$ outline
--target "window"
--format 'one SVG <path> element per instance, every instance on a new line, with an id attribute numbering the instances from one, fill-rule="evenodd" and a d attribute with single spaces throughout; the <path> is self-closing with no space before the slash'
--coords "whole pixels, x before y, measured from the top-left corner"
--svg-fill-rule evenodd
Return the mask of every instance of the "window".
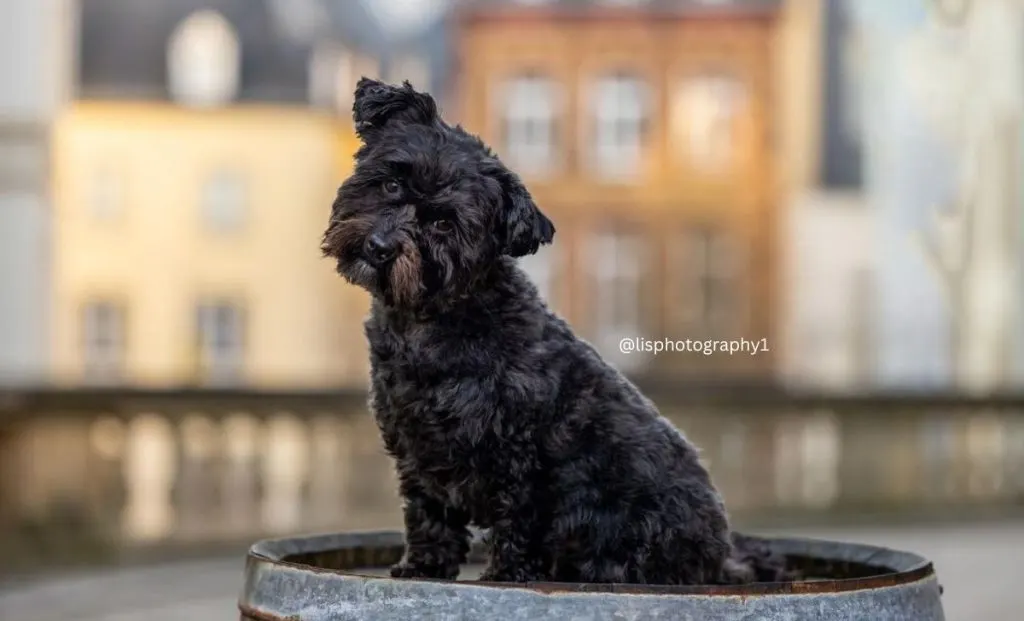
<path id="1" fill-rule="evenodd" d="M 244 224 L 246 197 L 245 187 L 242 178 L 236 174 L 223 172 L 214 175 L 203 185 L 201 201 L 202 216 L 207 227 L 211 230 L 219 232 L 226 232 L 239 229 Z"/>
<path id="2" fill-rule="evenodd" d="M 681 84 L 674 104 L 673 119 L 677 135 L 676 143 L 682 145 L 686 162 L 704 172 L 720 172 L 733 164 L 738 140 L 737 131 L 745 98 L 745 89 L 741 81 L 726 75 L 708 74 L 688 78 Z"/>
<path id="3" fill-rule="evenodd" d="M 228 20 L 218 12 L 210 10 L 200 10 L 187 17 L 171 35 L 167 54 L 169 90 L 174 99 L 186 105 L 201 107 L 223 105 L 233 99 L 239 87 L 240 45 L 234 29 Z"/>
<path id="4" fill-rule="evenodd" d="M 593 107 L 593 167 L 598 174 L 619 179 L 633 177 L 639 173 L 642 160 L 645 134 L 649 118 L 650 95 L 645 83 L 639 77 L 623 73 L 618 73 L 598 79 L 591 99 Z"/>
<path id="5" fill-rule="evenodd" d="M 592 339 L 599 350 L 612 361 L 626 367 L 641 360 L 639 354 L 622 355 L 619 345 L 620 340 L 627 337 L 643 337 L 642 296 L 641 286 L 646 266 L 645 242 L 639 234 L 625 230 L 611 230 L 599 233 L 592 238 L 589 250 L 589 265 L 592 271 L 592 286 L 594 295 L 592 307 L 594 311 Z"/>
<path id="6" fill-rule="evenodd" d="M 119 305 L 109 301 L 88 302 L 83 308 L 81 320 L 83 370 L 86 381 L 90 383 L 115 383 L 122 378 L 125 349 L 125 320 L 123 308 Z"/>
<path id="7" fill-rule="evenodd" d="M 226 302 L 208 302 L 199 305 L 197 315 L 199 350 L 199 370 L 201 381 L 210 384 L 231 384 L 240 382 L 244 359 L 244 313 L 238 305 Z"/>
<path id="8" fill-rule="evenodd" d="M 525 256 L 519 259 L 519 264 L 537 288 L 540 296 L 550 306 L 552 301 L 551 297 L 553 294 L 556 268 L 554 249 L 550 246 L 542 246 L 535 254 Z"/>
<path id="9" fill-rule="evenodd" d="M 89 203 L 88 207 L 93 217 L 99 222 L 109 222 L 118 218 L 122 212 L 123 206 L 123 189 L 120 178 L 114 169 L 105 167 L 95 170 L 90 180 Z"/>
<path id="10" fill-rule="evenodd" d="M 685 233 L 681 242 L 675 246 L 681 252 L 674 261 L 684 275 L 679 292 L 681 297 L 676 306 L 679 311 L 678 319 L 685 329 L 698 331 L 705 336 L 736 337 L 728 331 L 740 329 L 740 312 L 738 295 L 740 263 L 735 241 L 722 232 L 712 228 L 698 227 Z"/>
<path id="11" fill-rule="evenodd" d="M 557 86 L 553 80 L 535 75 L 523 75 L 509 80 L 504 86 L 504 91 L 498 99 L 502 105 L 501 118 L 504 149 L 502 156 L 511 167 L 526 176 L 536 176 L 550 171 L 556 163 L 557 122 L 560 105 L 558 98 Z"/>

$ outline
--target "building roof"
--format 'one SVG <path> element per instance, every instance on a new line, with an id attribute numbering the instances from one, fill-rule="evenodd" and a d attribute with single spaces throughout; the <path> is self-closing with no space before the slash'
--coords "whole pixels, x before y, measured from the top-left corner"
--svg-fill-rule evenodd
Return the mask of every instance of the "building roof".
<path id="1" fill-rule="evenodd" d="M 380 22 L 382 27 L 392 37 L 399 38 L 424 28 L 450 9 L 455 0 L 372 0 L 366 3 L 368 8 Z"/>
<path id="2" fill-rule="evenodd" d="M 168 41 L 178 25 L 192 13 L 209 8 L 221 14 L 235 29 L 240 45 L 240 82 L 236 100 L 281 103 L 306 103 L 309 98 L 309 57 L 314 46 L 320 41 L 331 40 L 372 54 L 382 38 L 378 24 L 358 0 L 80 0 L 80 28 L 77 83 L 80 98 L 169 99 L 167 57 Z"/>

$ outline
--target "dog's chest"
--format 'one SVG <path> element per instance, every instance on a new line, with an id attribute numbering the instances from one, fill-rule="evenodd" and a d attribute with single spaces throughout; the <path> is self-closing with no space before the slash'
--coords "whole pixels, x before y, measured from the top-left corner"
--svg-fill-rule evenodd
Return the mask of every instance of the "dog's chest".
<path id="1" fill-rule="evenodd" d="M 493 473 L 495 458 L 493 450 L 487 448 L 489 435 L 467 422 L 485 413 L 457 407 L 466 403 L 458 394 L 464 389 L 459 371 L 448 364 L 457 354 L 438 347 L 425 347 L 422 343 L 374 334 L 371 338 L 374 415 L 401 468 L 409 470 L 429 494 L 469 513 L 473 522 L 483 526 L 488 525 L 495 494 Z"/>
<path id="2" fill-rule="evenodd" d="M 393 415 L 381 410 L 377 415 L 379 423 L 382 417 L 388 420 L 381 422 L 381 430 L 389 430 L 395 439 L 398 467 L 411 473 L 429 495 L 467 512 L 474 523 L 483 526 L 490 525 L 489 513 L 493 507 L 495 495 L 492 456 L 465 433 L 464 427 L 450 414 L 417 402 L 401 410 L 389 410 Z"/>
<path id="3" fill-rule="evenodd" d="M 412 471 L 418 483 L 432 496 L 468 512 L 473 523 L 485 527 L 490 524 L 489 514 L 494 505 L 493 476 L 487 474 L 494 456 L 481 447 L 479 437 L 469 432 L 465 420 L 466 412 L 455 412 L 443 406 L 444 400 L 437 395 L 439 378 L 424 369 L 411 364 L 411 359 L 401 357 L 385 362 L 380 362 L 374 366 L 375 415 L 385 436 L 390 435 L 399 467 Z"/>
<path id="4" fill-rule="evenodd" d="M 466 338 L 449 330 L 440 330 L 429 326 L 411 327 L 401 330 L 371 322 L 367 327 L 371 357 L 371 372 L 376 385 L 396 407 L 420 409 L 429 408 L 444 410 L 450 406 L 454 389 L 462 390 L 472 377 L 482 377 L 499 354 L 491 351 L 493 343 L 484 340 Z"/>

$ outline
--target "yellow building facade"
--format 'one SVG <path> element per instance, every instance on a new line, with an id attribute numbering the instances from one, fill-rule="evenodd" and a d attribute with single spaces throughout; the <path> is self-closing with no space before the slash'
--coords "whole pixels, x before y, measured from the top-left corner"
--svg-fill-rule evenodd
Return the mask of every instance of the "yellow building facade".
<path id="1" fill-rule="evenodd" d="M 365 384 L 367 360 L 361 322 L 369 303 L 361 289 L 346 286 L 320 252 L 320 242 L 337 188 L 351 170 L 356 141 L 350 118 L 352 92 L 359 76 L 379 71 L 378 56 L 353 42 L 372 24 L 359 3 L 309 5 L 311 20 L 296 20 L 264 3 L 160 0 L 139 4 L 125 0 L 96 0 L 79 4 L 75 91 L 70 104 L 55 121 L 52 136 L 53 255 L 49 260 L 52 273 L 52 376 L 56 384 L 168 388 L 206 386 L 288 389 Z"/>
<path id="2" fill-rule="evenodd" d="M 334 385 L 360 373 L 365 360 L 359 323 L 367 303 L 359 289 L 342 286 L 330 263 L 321 258 L 318 244 L 337 185 L 349 171 L 355 140 L 345 120 L 301 109 L 253 106 L 197 111 L 166 104 L 79 102 L 57 122 L 54 134 L 54 361 L 56 378 L 62 383 L 99 382 L 146 386 L 234 384 L 270 387 Z"/>

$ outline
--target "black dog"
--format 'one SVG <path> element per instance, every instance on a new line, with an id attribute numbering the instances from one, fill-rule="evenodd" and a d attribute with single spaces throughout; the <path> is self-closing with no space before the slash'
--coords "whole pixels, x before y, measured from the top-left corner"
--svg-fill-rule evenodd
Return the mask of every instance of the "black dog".
<path id="1" fill-rule="evenodd" d="M 363 78 L 355 91 L 354 118 L 362 143 L 353 173 L 340 187 L 321 248 L 344 278 L 372 293 L 372 310 L 365 326 L 371 354 L 371 406 L 388 452 L 397 460 L 407 539 L 406 557 L 391 570 L 395 577 L 455 578 L 467 556 L 470 523 L 491 530 L 491 558 L 481 580 L 698 584 L 742 581 L 756 575 L 733 550 L 726 510 L 694 448 L 636 388 L 548 309 L 515 260 L 552 241 L 555 230 L 519 179 L 478 138 L 440 119 L 434 99 L 408 85 L 394 86 Z"/>

